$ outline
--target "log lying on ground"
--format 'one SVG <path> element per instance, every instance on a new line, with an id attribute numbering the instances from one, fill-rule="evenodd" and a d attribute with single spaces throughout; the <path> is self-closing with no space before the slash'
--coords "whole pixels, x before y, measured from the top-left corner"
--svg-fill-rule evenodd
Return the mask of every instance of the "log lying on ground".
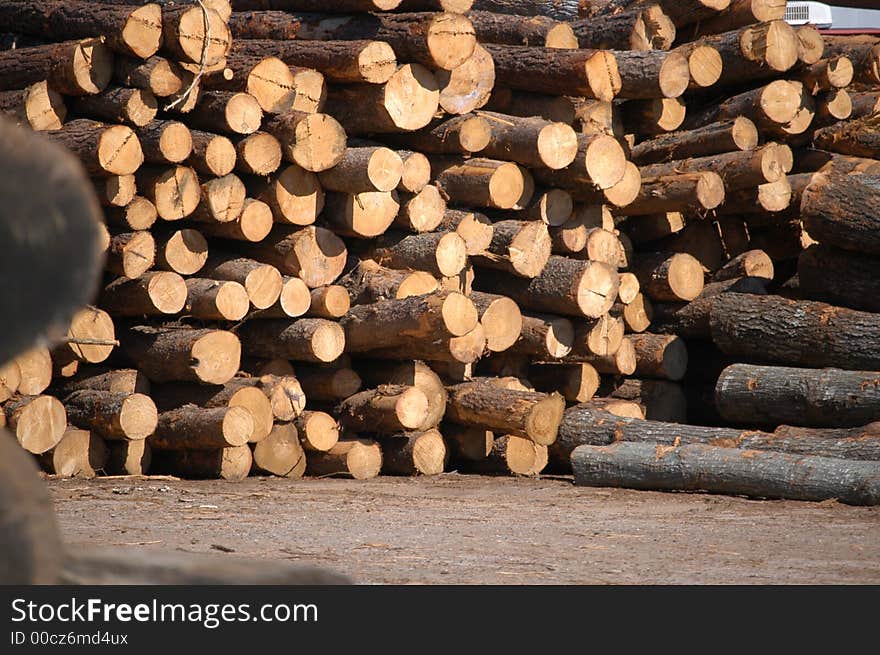
<path id="1" fill-rule="evenodd" d="M 22 125 L 29 125 L 34 131 L 56 130 L 61 128 L 67 117 L 67 110 L 63 96 L 49 87 L 45 80 L 31 85 L 24 89 L 0 92 L 0 112 L 5 113 Z"/>
<path id="2" fill-rule="evenodd" d="M 511 434 L 529 439 L 538 444 L 547 445 L 554 442 L 565 405 L 564 399 L 558 394 L 548 395 L 537 393 L 504 389 L 483 381 L 473 381 L 449 387 L 449 402 L 447 408 L 447 420 L 458 423 L 493 430 L 503 434 Z"/>
<path id="3" fill-rule="evenodd" d="M 713 342 L 726 353 L 746 361 L 767 362 L 818 367 L 832 366 L 854 370 L 880 370 L 880 322 L 875 314 L 836 307 L 819 302 L 787 300 L 778 296 L 759 296 L 747 294 L 722 294 L 715 300 L 710 317 Z"/>
<path id="4" fill-rule="evenodd" d="M 98 93 L 108 85 L 112 74 L 113 62 L 112 54 L 102 42 L 94 38 L 81 41 L 70 41 L 0 52 L 0 90 L 20 89 L 41 81 L 46 80 L 51 88 L 62 94 L 76 96 Z"/>
<path id="5" fill-rule="evenodd" d="M 412 430 L 420 426 L 427 416 L 428 404 L 426 395 L 418 388 L 399 385 L 383 385 L 377 388 L 361 391 L 338 404 L 334 412 L 342 426 L 356 432 L 395 433 L 401 430 Z"/>
<path id="6" fill-rule="evenodd" d="M 872 428 L 828 429 L 815 429 L 784 426 L 774 433 L 680 424 L 620 417 L 581 406 L 567 410 L 560 426 L 557 441 L 549 448 L 554 462 L 564 463 L 576 447 L 583 445 L 607 445 L 622 441 L 668 445 L 684 445 L 703 444 L 708 446 L 762 451 L 769 450 L 807 456 L 817 456 L 848 460 L 861 460 L 877 462 L 880 457 L 880 437 Z"/>
<path id="7" fill-rule="evenodd" d="M 878 466 L 874 463 L 846 461 L 823 457 L 793 456 L 782 453 L 758 452 L 698 445 L 669 447 L 646 444 L 617 444 L 605 447 L 582 446 L 571 455 L 576 484 L 592 486 L 621 486 L 639 489 L 705 491 L 765 498 L 780 498 L 819 501 L 833 498 L 845 503 L 859 505 L 880 505 L 880 485 L 877 481 Z"/>
<path id="8" fill-rule="evenodd" d="M 298 436 L 297 428 L 290 424 L 278 424 L 272 428 L 271 432 L 267 437 L 256 444 L 253 451 L 253 465 L 255 470 L 282 477 L 297 479 L 302 477 L 306 468 L 306 456 Z"/>
<path id="9" fill-rule="evenodd" d="M 880 383 L 880 373 L 869 371 L 847 371 L 831 368 L 821 370 L 736 364 L 726 368 L 718 379 L 715 391 L 715 401 L 719 412 L 726 421 L 741 425 L 777 426 L 781 424 L 815 427 L 857 427 L 876 421 L 880 416 L 877 388 Z"/>
<path id="10" fill-rule="evenodd" d="M 382 450 L 377 442 L 367 439 L 346 439 L 340 441 L 327 452 L 310 452 L 308 456 L 307 475 L 320 477 L 340 475 L 360 480 L 376 477 L 380 472 L 382 465 Z"/>
<path id="11" fill-rule="evenodd" d="M 495 63 L 496 78 L 500 84 L 511 88 L 553 95 L 575 95 L 607 101 L 612 100 L 620 90 L 622 85 L 614 54 L 606 50 L 575 50 L 553 49 L 506 45 L 485 45 Z"/>
<path id="12" fill-rule="evenodd" d="M 153 452 L 152 467 L 155 472 L 163 472 L 187 478 L 204 479 L 221 479 L 229 481 L 240 481 L 245 479 L 251 471 L 253 460 L 251 448 L 247 445 L 204 450 L 174 450 Z"/>
<path id="13" fill-rule="evenodd" d="M 805 297 L 856 309 L 872 312 L 880 312 L 880 260 L 875 257 L 841 250 L 822 244 L 813 244 L 798 257 L 798 270 L 799 288 Z"/>
<path id="14" fill-rule="evenodd" d="M 389 232 L 372 244 L 368 252 L 370 258 L 382 265 L 390 268 L 422 271 L 439 278 L 457 276 L 467 265 L 467 248 L 464 239 L 454 232 L 440 233 L 427 233 L 412 235 L 394 232 Z"/>
<path id="15" fill-rule="evenodd" d="M 693 256 L 683 253 L 671 255 L 664 253 L 657 253 L 652 255 L 641 256 L 635 263 L 634 272 L 638 277 L 642 291 L 653 300 L 674 302 L 682 300 L 689 301 L 695 299 L 704 288 L 702 266 Z"/>
<path id="16" fill-rule="evenodd" d="M 239 334 L 245 349 L 249 354 L 262 357 L 271 357 L 322 363 L 331 362 L 337 359 L 345 347 L 345 334 L 338 324 L 324 319 L 304 318 L 292 322 L 288 319 L 272 319 L 261 321 L 249 321 L 240 327 Z"/>
<path id="17" fill-rule="evenodd" d="M 633 344 L 636 354 L 636 375 L 643 377 L 657 377 L 675 381 L 681 380 L 687 370 L 688 356 L 685 341 L 676 336 L 666 335 L 644 334 L 632 334 L 627 338 Z"/>
<path id="18" fill-rule="evenodd" d="M 174 450 L 183 451 L 216 449 L 240 446 L 248 443 L 252 436 L 254 425 L 253 419 L 249 411 L 242 407 L 201 408 L 195 405 L 184 405 L 176 409 L 160 413 L 156 432 L 147 440 L 153 450 Z"/>
<path id="19" fill-rule="evenodd" d="M 111 442 L 106 444 L 109 450 L 106 471 L 109 475 L 134 475 L 138 476 L 147 475 L 152 463 L 152 451 L 146 440 Z"/>
<path id="20" fill-rule="evenodd" d="M 469 470 L 485 474 L 509 474 L 532 476 L 540 474 L 548 463 L 547 446 L 535 443 L 530 440 L 513 435 L 503 435 L 494 439 L 491 449 L 485 458 L 464 462 L 465 467 Z"/>
<path id="21" fill-rule="evenodd" d="M 757 146 L 759 135 L 754 123 L 746 117 L 741 116 L 732 119 L 685 131 L 661 135 L 637 144 L 631 151 L 632 159 L 641 164 L 653 163 L 668 160 L 679 160 L 691 157 L 700 157 L 727 152 L 752 150 Z"/>
<path id="22" fill-rule="evenodd" d="M 598 262 L 578 261 L 552 255 L 540 275 L 532 279 L 523 279 L 488 270 L 482 271 L 475 281 L 477 288 L 482 291 L 506 294 L 522 306 L 539 311 L 569 315 L 596 318 L 608 312 L 616 298 L 619 281 L 616 271 L 606 264 Z"/>
<path id="23" fill-rule="evenodd" d="M 89 479 L 95 477 L 106 469 L 108 456 L 108 449 L 102 438 L 88 431 L 74 428 L 68 428 L 59 442 L 51 451 L 43 454 L 39 459 L 41 467 L 48 473 L 65 477 L 73 477 Z"/>
<path id="24" fill-rule="evenodd" d="M 880 242 L 876 237 L 876 223 L 878 215 L 878 197 L 877 190 L 880 185 L 880 175 L 860 175 L 854 176 L 818 173 L 814 176 L 802 196 L 801 211 L 805 227 L 813 237 L 829 245 L 869 254 L 880 254 Z"/>
<path id="25" fill-rule="evenodd" d="M 123 340 L 123 350 L 152 381 L 163 382 L 177 380 L 213 384 L 224 384 L 234 376 L 239 367 L 241 348 L 239 340 L 234 334 L 222 330 L 153 328 L 141 326 L 127 330 Z"/>
<path id="26" fill-rule="evenodd" d="M 519 306 L 512 300 L 504 296 L 473 291 L 470 297 L 478 311 L 480 322 L 484 329 L 487 341 L 487 348 L 492 352 L 501 352 L 510 348 L 518 339 L 522 331 L 523 321 Z"/>
<path id="27" fill-rule="evenodd" d="M 383 459 L 382 470 L 384 474 L 401 475 L 436 475 L 443 472 L 447 457 L 447 449 L 442 435 L 436 428 L 420 432 L 406 432 L 382 437 L 380 441 Z"/>
<path id="28" fill-rule="evenodd" d="M 112 316 L 131 316 L 173 314 L 180 312 L 186 304 L 187 293 L 185 281 L 177 273 L 161 271 L 151 271 L 133 279 L 119 278 L 104 288 L 100 297 L 100 305 Z"/>
<path id="29" fill-rule="evenodd" d="M 142 394 L 130 394 L 114 392 L 89 390 L 83 389 L 64 396 L 64 402 L 69 422 L 79 427 L 86 428 L 108 440 L 137 440 L 146 438 L 156 430 L 158 416 L 155 404 L 150 397 Z"/>
<path id="30" fill-rule="evenodd" d="M 439 282 L 435 277 L 422 271 L 401 270 L 385 268 L 369 259 L 360 261 L 351 271 L 337 282 L 348 291 L 352 304 L 368 304 L 385 299 L 399 299 L 431 293 L 439 290 Z"/>
<path id="31" fill-rule="evenodd" d="M 23 396 L 15 396 L 4 404 L 3 408 L 8 429 L 16 438 L 21 447 L 34 454 L 42 454 L 55 447 L 62 438 L 67 427 L 67 420 L 64 407 L 59 400 L 50 396 Z"/>

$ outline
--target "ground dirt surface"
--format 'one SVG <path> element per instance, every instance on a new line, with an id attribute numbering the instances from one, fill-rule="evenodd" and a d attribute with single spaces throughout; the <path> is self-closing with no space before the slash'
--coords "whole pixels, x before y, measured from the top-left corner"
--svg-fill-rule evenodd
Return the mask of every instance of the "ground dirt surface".
<path id="1" fill-rule="evenodd" d="M 49 481 L 64 538 L 71 548 L 87 548 L 92 545 L 221 553 L 237 556 L 278 559 L 330 568 L 363 583 L 492 584 L 818 583 L 880 583 L 880 508 L 851 507 L 834 502 L 759 501 L 721 496 L 575 487 L 569 478 L 494 478 L 451 473 L 429 478 L 383 478 L 362 482 L 338 479 L 298 480 L 251 478 L 242 483 L 136 478 Z"/>

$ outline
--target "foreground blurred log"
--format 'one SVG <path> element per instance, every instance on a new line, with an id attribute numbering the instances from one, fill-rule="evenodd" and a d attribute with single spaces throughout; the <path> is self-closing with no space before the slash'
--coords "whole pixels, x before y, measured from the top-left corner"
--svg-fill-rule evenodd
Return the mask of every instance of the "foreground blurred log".
<path id="1" fill-rule="evenodd" d="M 847 461 L 822 457 L 794 456 L 781 453 L 746 451 L 698 445 L 670 447 L 647 444 L 624 443 L 604 447 L 582 446 L 571 455 L 576 484 L 592 486 L 620 486 L 638 489 L 704 491 L 764 498 L 779 498 L 820 501 L 833 498 L 845 503 L 857 505 L 880 505 L 880 484 L 877 480 L 878 467 L 875 463 Z"/>

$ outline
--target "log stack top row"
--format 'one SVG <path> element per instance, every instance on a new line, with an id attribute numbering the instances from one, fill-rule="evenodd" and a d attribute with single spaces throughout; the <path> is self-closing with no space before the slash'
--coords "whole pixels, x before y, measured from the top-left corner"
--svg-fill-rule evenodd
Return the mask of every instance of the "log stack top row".
<path id="1" fill-rule="evenodd" d="M 524 0 L 216 0 L 168 5 L 126 0 L 0 0 L 0 111 L 76 154 L 93 181 L 105 222 L 106 275 L 94 305 L 76 314 L 64 344 L 23 355 L 0 371 L 4 421 L 51 473 L 164 471 L 183 476 L 241 478 L 252 471 L 282 475 L 434 474 L 450 469 L 535 475 L 547 468 L 570 472 L 572 451 L 624 440 L 780 450 L 845 461 L 878 459 L 844 434 L 834 449 L 812 434 L 799 445 L 768 430 L 858 427 L 880 418 L 865 389 L 826 418 L 814 403 L 847 391 L 880 367 L 874 267 L 880 79 L 880 39 L 824 35 L 812 26 L 793 27 L 782 20 L 786 4 L 768 0 L 630 0 L 535 2 Z M 619 457 L 621 467 L 641 467 L 640 452 L 578 450 L 577 479 L 588 482 L 605 457 Z M 811 367 L 863 371 L 821 377 L 824 395 L 813 393 Z M 764 436 L 731 443 L 729 424 Z M 775 388 L 777 379 L 804 379 L 803 392 Z M 730 364 L 766 367 L 760 383 Z M 762 489 L 745 475 L 743 494 Z"/>

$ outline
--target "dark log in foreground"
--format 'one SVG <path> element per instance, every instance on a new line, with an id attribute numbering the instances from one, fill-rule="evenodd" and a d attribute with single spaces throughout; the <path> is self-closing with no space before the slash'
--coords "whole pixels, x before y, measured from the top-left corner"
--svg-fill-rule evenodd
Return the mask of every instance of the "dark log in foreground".
<path id="1" fill-rule="evenodd" d="M 715 392 L 716 405 L 721 416 L 726 420 L 739 425 L 763 425 L 776 426 L 782 424 L 817 427 L 856 427 L 877 421 L 880 417 L 880 372 L 870 371 L 848 371 L 831 368 L 821 370 L 736 364 L 725 369 L 718 380 Z"/>
<path id="2" fill-rule="evenodd" d="M 761 296 L 735 293 L 721 295 L 715 300 L 710 316 L 712 339 L 721 350 L 730 355 L 747 361 L 777 363 L 815 367 L 833 366 L 853 370 L 880 370 L 880 315 L 837 307 L 819 302 L 790 300 L 777 296 Z"/>
<path id="3" fill-rule="evenodd" d="M 608 445 L 618 442 L 635 442 L 668 445 L 680 445 L 701 444 L 710 446 L 751 450 L 770 450 L 799 455 L 827 457 L 838 459 L 871 461 L 880 466 L 880 432 L 876 425 L 863 428 L 833 429 L 816 429 L 785 426 L 772 433 L 766 432 L 679 424 L 619 417 L 583 406 L 576 406 L 566 411 L 560 426 L 556 442 L 550 446 L 551 457 L 555 462 L 564 463 L 576 447 L 583 445 Z"/>
<path id="4" fill-rule="evenodd" d="M 799 287 L 804 297 L 870 312 L 880 312 L 880 258 L 841 250 L 822 244 L 813 244 L 802 253 L 798 260 L 798 271 Z"/>
<path id="5" fill-rule="evenodd" d="M 779 453 L 746 451 L 697 445 L 670 447 L 647 444 L 618 444 L 605 447 L 583 446 L 571 454 L 576 484 L 592 486 L 620 486 L 639 489 L 701 491 L 764 498 L 779 498 L 818 501 L 832 499 L 855 505 L 880 505 L 880 464 L 863 462 L 849 462 L 830 458 L 795 456 Z"/>
<path id="6" fill-rule="evenodd" d="M 880 255 L 880 175 L 844 175 L 819 173 L 814 176 L 802 196 L 801 211 L 805 227 L 814 238 L 824 243 L 852 251 Z"/>

